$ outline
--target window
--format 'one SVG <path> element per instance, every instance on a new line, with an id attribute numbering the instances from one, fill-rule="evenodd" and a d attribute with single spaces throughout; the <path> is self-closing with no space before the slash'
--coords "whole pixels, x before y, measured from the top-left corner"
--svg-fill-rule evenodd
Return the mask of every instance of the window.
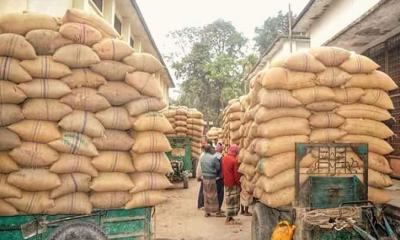
<path id="1" fill-rule="evenodd" d="M 92 0 L 92 1 L 96 6 L 100 12 L 103 12 L 103 0 Z"/>
<path id="2" fill-rule="evenodd" d="M 134 41 L 133 37 L 130 37 L 130 42 L 129 43 L 132 48 L 134 47 Z"/>
<path id="3" fill-rule="evenodd" d="M 122 29 L 121 25 L 122 26 L 121 22 L 117 16 L 114 16 L 114 27 L 119 34 L 121 34 L 121 29 Z"/>

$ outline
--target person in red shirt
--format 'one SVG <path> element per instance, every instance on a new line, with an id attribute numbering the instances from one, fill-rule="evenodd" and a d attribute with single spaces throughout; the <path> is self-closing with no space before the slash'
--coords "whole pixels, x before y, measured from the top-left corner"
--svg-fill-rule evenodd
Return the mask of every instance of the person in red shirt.
<path id="1" fill-rule="evenodd" d="M 225 224 L 229 225 L 236 224 L 241 224 L 232 218 L 237 215 L 240 208 L 240 173 L 238 172 L 239 164 L 237 158 L 239 151 L 239 147 L 235 144 L 230 146 L 227 154 L 223 157 L 222 162 L 222 170 L 224 183 L 224 187 L 226 208 L 226 220 Z"/>

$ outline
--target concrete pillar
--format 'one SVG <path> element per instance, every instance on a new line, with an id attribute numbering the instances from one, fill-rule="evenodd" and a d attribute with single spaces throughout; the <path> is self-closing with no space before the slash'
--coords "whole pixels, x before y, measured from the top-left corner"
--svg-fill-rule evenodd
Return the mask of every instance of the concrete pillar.
<path id="1" fill-rule="evenodd" d="M 104 2 L 103 0 L 104 7 L 103 5 L 104 12 L 103 10 L 103 15 L 106 21 L 112 26 L 114 26 L 114 22 L 115 10 L 115 0 L 105 0 Z"/>

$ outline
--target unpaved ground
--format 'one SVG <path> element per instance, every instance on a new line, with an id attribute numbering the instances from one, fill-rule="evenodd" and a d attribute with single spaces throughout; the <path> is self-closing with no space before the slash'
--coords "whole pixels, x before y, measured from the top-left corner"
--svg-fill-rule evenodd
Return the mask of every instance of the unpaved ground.
<path id="1" fill-rule="evenodd" d="M 157 240 L 246 240 L 250 239 L 250 235 L 251 217 L 238 216 L 243 225 L 238 226 L 227 226 L 224 224 L 225 218 L 219 218 L 213 217 L 205 218 L 203 210 L 197 210 L 197 196 L 199 188 L 199 184 L 196 180 L 192 179 L 189 184 L 189 189 L 175 189 L 166 191 L 169 201 L 165 204 L 156 207 L 155 218 L 155 236 Z"/>

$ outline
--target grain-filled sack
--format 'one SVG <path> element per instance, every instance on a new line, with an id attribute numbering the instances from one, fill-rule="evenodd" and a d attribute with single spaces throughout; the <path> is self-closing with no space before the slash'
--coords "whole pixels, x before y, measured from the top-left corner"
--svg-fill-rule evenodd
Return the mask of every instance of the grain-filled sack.
<path id="1" fill-rule="evenodd" d="M 25 119 L 35 120 L 39 120 L 58 121 L 66 115 L 72 112 L 72 109 L 68 105 L 61 103 L 57 100 L 53 99 L 27 99 L 23 105 L 22 110 L 23 115 Z"/>
<path id="2" fill-rule="evenodd" d="M 258 123 L 266 122 L 272 119 L 274 119 L 284 117 L 293 117 L 304 118 L 308 118 L 311 114 L 309 111 L 304 108 L 300 107 L 290 108 L 279 108 L 271 109 L 263 107 L 260 107 L 256 112 L 254 118 L 255 122 Z"/>
<path id="3" fill-rule="evenodd" d="M 340 68 L 347 72 L 352 74 L 363 73 L 369 73 L 379 68 L 380 66 L 372 60 L 369 58 L 365 56 L 357 54 L 351 54 L 349 58 L 340 65 Z"/>
<path id="4" fill-rule="evenodd" d="M 242 112 L 235 112 L 228 114 L 228 120 L 231 121 L 240 120 L 244 117 L 244 113 Z"/>
<path id="5" fill-rule="evenodd" d="M 241 173 L 249 180 L 253 177 L 256 172 L 256 170 L 255 166 L 248 164 L 244 163 L 241 163 L 239 167 L 238 172 Z"/>
<path id="6" fill-rule="evenodd" d="M 136 153 L 160 152 L 167 152 L 172 150 L 169 142 L 165 135 L 162 133 L 154 131 L 149 131 L 145 132 L 139 132 L 135 134 L 134 139 L 135 137 L 135 142 L 133 145 L 132 150 Z"/>
<path id="7" fill-rule="evenodd" d="M 159 71 L 164 67 L 161 63 L 157 58 L 152 55 L 148 53 L 137 53 L 135 52 L 128 56 L 123 59 L 123 62 L 129 65 L 134 67 L 137 71 L 141 71 L 150 73 L 154 73 Z"/>
<path id="8" fill-rule="evenodd" d="M 61 185 L 61 182 L 57 174 L 52 173 L 46 169 L 32 169 L 27 168 L 8 174 L 7 182 L 21 189 L 28 191 L 44 191 L 53 189 Z"/>
<path id="9" fill-rule="evenodd" d="M 164 195 L 162 191 L 143 191 L 145 192 L 140 192 L 132 194 L 131 199 L 131 200 L 126 203 L 125 208 L 126 209 L 137 208 L 150 206 L 154 206 L 164 202 L 167 201 L 167 197 Z"/>
<path id="10" fill-rule="evenodd" d="M 309 122 L 310 126 L 317 128 L 334 128 L 338 127 L 344 123 L 345 119 L 339 115 L 335 114 L 336 113 L 325 112 L 322 112 L 318 113 L 313 113 L 309 118 Z"/>
<path id="11" fill-rule="evenodd" d="M 326 86 L 331 87 L 338 87 L 346 83 L 352 76 L 339 68 L 335 67 L 328 67 L 325 71 L 318 73 L 315 81 L 316 85 Z"/>
<path id="12" fill-rule="evenodd" d="M 276 208 L 289 205 L 295 200 L 295 188 L 296 187 L 292 186 L 290 187 L 284 188 L 272 193 L 267 193 L 262 190 L 258 188 L 255 188 L 254 192 L 254 196 L 258 198 L 260 202 L 270 207 L 275 208 Z"/>
<path id="13" fill-rule="evenodd" d="M 133 153 L 132 156 L 133 164 L 136 171 L 141 172 L 155 172 L 164 174 L 173 172 L 170 162 L 168 158 L 165 153 L 161 152 L 162 153 L 149 153 L 139 154 Z"/>
<path id="14" fill-rule="evenodd" d="M 261 89 L 258 94 L 258 100 L 261 105 L 268 108 L 273 108 L 292 107 L 296 107 L 301 105 L 302 103 L 298 100 L 292 96 L 291 92 L 286 90 L 273 90 Z"/>
<path id="15" fill-rule="evenodd" d="M 8 126 L 8 130 L 9 129 L 18 134 L 18 135 L 22 140 L 26 141 L 42 143 L 47 143 L 61 137 L 60 133 L 55 122 L 48 121 L 34 120 L 24 120 L 19 122 L 18 122 Z"/>
<path id="16" fill-rule="evenodd" d="M 321 128 L 317 129 L 313 129 L 311 132 L 310 136 L 310 140 L 311 142 L 320 143 L 326 143 L 333 142 L 341 138 L 347 134 L 347 132 L 343 130 L 336 128 Z"/>
<path id="17" fill-rule="evenodd" d="M 72 68 L 80 68 L 87 67 L 93 64 L 99 63 L 101 61 L 100 60 L 96 53 L 89 47 L 84 45 L 78 44 L 72 44 L 61 47 L 57 50 L 56 51 L 53 56 L 54 61 L 56 61 L 64 64 Z"/>
<path id="18" fill-rule="evenodd" d="M 256 139 L 256 140 L 253 147 L 255 152 L 261 156 L 270 156 L 281 153 L 285 152 L 294 151 L 295 147 L 295 143 L 307 143 L 309 140 L 308 136 L 304 135 L 295 135 L 291 136 L 283 136 L 270 139 Z"/>
<path id="19" fill-rule="evenodd" d="M 200 118 L 188 118 L 187 121 L 188 124 L 190 124 L 202 126 L 204 125 L 204 120 Z"/>
<path id="20" fill-rule="evenodd" d="M 350 55 L 350 52 L 344 49 L 336 47 L 332 47 L 323 46 L 319 47 L 315 47 L 308 50 L 308 52 L 326 66 L 338 66 L 348 59 Z"/>
<path id="21" fill-rule="evenodd" d="M 146 112 L 155 111 L 159 111 L 166 107 L 168 105 L 161 99 L 151 97 L 149 98 L 142 98 L 134 100 L 126 104 L 125 106 L 131 116 L 136 116 Z"/>
<path id="22" fill-rule="evenodd" d="M 0 80 L 0 103 L 5 104 L 3 103 L 17 104 L 22 102 L 25 100 L 26 96 L 23 91 L 22 91 L 18 88 L 16 84 L 13 83 L 8 81 L 4 81 Z"/>
<path id="23" fill-rule="evenodd" d="M 131 54 L 134 50 L 124 41 L 116 39 L 113 39 L 107 38 L 93 45 L 93 49 L 102 60 L 114 60 L 119 61 Z"/>
<path id="24" fill-rule="evenodd" d="M 119 172 L 130 173 L 135 171 L 134 167 L 133 166 L 131 155 L 127 152 L 121 151 L 100 151 L 99 156 L 93 158 L 92 160 L 92 164 L 98 171 L 103 172 Z"/>
<path id="25" fill-rule="evenodd" d="M 50 171 L 56 173 L 60 174 L 69 173 L 83 173 L 88 174 L 94 177 L 98 175 L 98 173 L 91 163 L 91 158 L 81 155 L 72 154 L 68 154 L 62 153 L 57 161 L 50 167 Z"/>
<path id="26" fill-rule="evenodd" d="M 95 28 L 87 24 L 70 22 L 71 23 L 66 23 L 62 25 L 61 26 L 59 30 L 60 34 L 64 37 L 76 43 L 82 44 L 90 46 L 98 42 L 102 39 L 102 36 L 100 32 Z"/>
<path id="27" fill-rule="evenodd" d="M 0 34 L 0 56 L 7 56 L 23 60 L 33 59 L 37 57 L 36 55 L 35 50 L 31 44 L 27 41 L 26 41 L 24 37 L 16 34 L 6 33 L 2 33 L 4 34 Z"/>
<path id="28" fill-rule="evenodd" d="M 3 216 L 9 216 L 18 215 L 18 212 L 16 208 L 14 208 L 14 206 L 5 201 L 1 199 L 0 200 L 0 215 Z"/>
<path id="29" fill-rule="evenodd" d="M 343 105 L 334 111 L 339 115 L 343 116 L 345 118 L 364 118 L 379 121 L 384 121 L 390 119 L 391 117 L 390 113 L 385 109 L 379 108 L 371 105 L 361 104 L 352 104 L 348 105 Z"/>
<path id="30" fill-rule="evenodd" d="M 331 111 L 341 105 L 342 104 L 332 101 L 322 101 L 320 102 L 316 102 L 308 104 L 306 106 L 307 109 L 312 111 L 321 112 Z"/>
<path id="31" fill-rule="evenodd" d="M 314 57 L 310 54 L 306 52 L 297 52 L 292 54 L 285 59 L 285 67 L 286 67 L 291 70 L 305 72 L 311 72 L 316 73 L 324 71 L 326 69 L 325 66 Z"/>
<path id="32" fill-rule="evenodd" d="M 8 173 L 13 172 L 19 170 L 19 167 L 9 155 L 7 151 L 0 151 L 0 173 Z"/>
<path id="33" fill-rule="evenodd" d="M 368 199 L 376 204 L 383 204 L 388 202 L 392 200 L 392 199 L 388 191 L 386 191 L 382 189 L 372 187 L 368 187 Z"/>
<path id="34" fill-rule="evenodd" d="M 135 69 L 131 66 L 127 65 L 123 63 L 111 60 L 103 60 L 98 63 L 90 66 L 90 69 L 95 72 L 105 77 L 107 80 L 112 81 L 123 81 L 125 78 L 126 73 L 129 73 L 134 71 Z"/>
<path id="35" fill-rule="evenodd" d="M 47 29 L 57 31 L 59 24 L 59 20 L 56 18 L 49 15 L 39 13 L 29 12 L 22 13 L 14 13 L 2 14 L 0 17 L 0 33 L 13 33 L 21 35 L 25 35 L 28 32 L 35 29 Z"/>
<path id="36" fill-rule="evenodd" d="M 167 119 L 162 113 L 154 112 L 147 112 L 149 113 L 142 114 L 137 117 L 133 125 L 134 129 L 137 131 L 157 131 L 165 133 L 165 132 L 172 131 L 172 127 L 168 120 Z"/>
<path id="37" fill-rule="evenodd" d="M 71 92 L 71 89 L 64 83 L 56 79 L 34 79 L 34 80 L 24 83 L 19 84 L 18 87 L 25 93 L 27 97 L 32 98 L 52 98 L 57 99 Z"/>
<path id="38" fill-rule="evenodd" d="M 252 164 L 250 165 L 256 166 L 259 160 L 259 157 L 255 154 L 251 154 L 248 150 L 244 149 L 242 149 L 240 153 L 242 154 L 242 157 L 239 158 L 241 161 L 247 164 Z"/>
<path id="39" fill-rule="evenodd" d="M 270 89 L 281 89 L 290 90 L 303 88 L 307 87 L 311 87 L 315 86 L 315 81 L 316 75 L 312 73 L 302 72 L 291 71 L 287 69 L 283 68 L 272 68 L 264 70 L 260 73 L 260 77 L 256 80 L 265 88 Z"/>
<path id="40" fill-rule="evenodd" d="M 350 143 L 368 143 L 368 150 L 379 154 L 384 155 L 391 153 L 393 150 L 392 146 L 384 140 L 375 137 L 363 135 L 346 135 L 339 140 L 339 142 Z"/>
<path id="41" fill-rule="evenodd" d="M 91 141 L 90 138 L 80 133 L 72 132 L 63 132 L 61 138 L 57 140 L 53 141 L 49 143 L 48 144 L 55 149 L 61 152 L 68 153 L 85 155 L 90 157 L 99 155 L 98 154 L 98 152 L 96 148 Z"/>
<path id="42" fill-rule="evenodd" d="M 72 173 L 68 174 L 63 174 L 59 175 L 60 181 L 61 181 L 61 185 L 53 189 L 50 193 L 50 197 L 54 199 L 64 195 L 76 192 L 89 192 L 90 190 L 90 184 L 91 176 L 86 174 L 80 173 Z"/>
<path id="43" fill-rule="evenodd" d="M 60 78 L 70 74 L 72 72 L 71 71 L 68 66 L 58 62 L 54 61 L 52 56 L 38 56 L 36 59 L 32 60 L 25 60 L 21 62 L 20 61 L 20 65 L 33 77 L 38 78 Z"/>
<path id="44" fill-rule="evenodd" d="M 12 104 L 0 104 L 0 127 L 8 125 L 19 121 L 23 119 L 24 119 L 24 115 L 23 115 L 20 107 L 18 106 L 20 105 Z"/>
<path id="45" fill-rule="evenodd" d="M 106 209 L 121 208 L 130 200 L 131 196 L 128 191 L 121 191 L 117 192 L 92 192 L 90 195 L 90 201 L 92 204 L 94 208 L 102 209 Z"/>
<path id="46" fill-rule="evenodd" d="M 304 104 L 307 104 L 315 102 L 326 101 L 332 100 L 335 96 L 335 95 L 331 88 L 326 87 L 322 86 L 316 86 L 318 87 L 314 87 L 298 89 L 292 91 L 292 95 L 298 100 Z"/>
<path id="47" fill-rule="evenodd" d="M 59 48 L 68 44 L 72 44 L 74 42 L 73 41 L 63 37 L 58 31 L 49 30 L 43 29 L 36 29 L 38 30 L 33 30 L 28 32 L 25 37 L 25 38 L 34 48 L 37 54 L 42 55 L 52 55 Z"/>
<path id="48" fill-rule="evenodd" d="M 0 174 L 0 198 L 8 198 L 13 197 L 18 198 L 22 197 L 22 193 L 21 190 L 7 183 L 7 175 L 5 174 Z"/>
<path id="49" fill-rule="evenodd" d="M 131 122 L 135 120 L 129 116 L 128 112 L 125 108 L 121 107 L 112 107 L 105 110 L 96 113 L 96 118 L 101 122 L 104 127 L 110 129 L 123 130 L 127 130 L 133 127 Z"/>
<path id="50" fill-rule="evenodd" d="M 349 87 L 370 88 L 374 88 L 381 89 L 385 91 L 389 91 L 394 90 L 398 88 L 397 84 L 385 73 L 381 71 L 373 71 L 372 73 L 366 74 L 354 74 L 350 80 L 345 84 L 345 87 Z"/>
<path id="51" fill-rule="evenodd" d="M 26 82 L 32 80 L 32 78 L 26 70 L 19 65 L 20 61 L 10 57 L 0 57 L 0 80 L 9 80 L 15 83 L 19 83 Z"/>
<path id="52" fill-rule="evenodd" d="M 26 167 L 42 167 L 50 165 L 58 160 L 59 155 L 56 151 L 51 148 L 46 144 L 35 143 L 31 142 L 23 142 L 20 146 L 13 149 L 9 154 L 14 160 L 16 162 L 20 165 Z"/>
<path id="53" fill-rule="evenodd" d="M 64 83 L 65 83 L 71 88 L 87 87 L 96 88 L 106 83 L 107 82 L 105 78 L 99 74 L 95 73 L 88 68 L 83 68 L 81 69 L 73 69 L 71 74 L 61 79 Z"/>
<path id="54" fill-rule="evenodd" d="M 370 186 L 380 188 L 384 188 L 389 187 L 393 185 L 393 183 L 389 175 L 378 172 L 372 169 L 368 169 L 368 186 Z"/>
<path id="55" fill-rule="evenodd" d="M 260 176 L 260 177 L 256 183 L 256 186 L 263 189 L 264 192 L 268 193 L 272 193 L 284 188 L 294 186 L 295 184 L 295 170 L 294 168 L 290 168 L 270 178 L 265 176 Z M 306 174 L 300 174 L 300 176 L 299 180 L 300 186 L 308 179 L 308 175 Z"/>
<path id="56" fill-rule="evenodd" d="M 135 187 L 130 190 L 130 193 L 134 193 L 151 190 L 161 190 L 166 189 L 172 186 L 172 185 L 166 176 L 163 174 L 147 172 L 139 172 L 131 174 L 130 173 L 130 177 Z"/>
<path id="57" fill-rule="evenodd" d="M 184 127 L 186 127 L 187 126 L 187 122 L 182 120 L 175 120 L 174 124 L 177 126 Z"/>
<path id="58" fill-rule="evenodd" d="M 340 103 L 346 104 L 350 104 L 358 102 L 360 99 L 365 93 L 363 89 L 359 88 L 334 88 L 333 91 L 335 95 L 334 99 L 333 100 Z"/>
<path id="59" fill-rule="evenodd" d="M 383 123 L 375 120 L 356 118 L 358 119 L 352 118 L 347 118 L 344 123 L 344 124 L 340 126 L 340 128 L 350 134 L 366 135 L 384 139 L 388 138 L 394 135 L 393 131 Z"/>
<path id="60" fill-rule="evenodd" d="M 95 28 L 96 29 L 101 33 L 103 37 L 119 37 L 119 35 L 117 31 L 110 25 L 107 22 L 104 18 L 97 16 L 99 15 L 89 13 L 79 9 L 72 8 L 67 10 L 62 20 L 63 24 L 67 23 L 72 22 L 87 24 Z"/>
<path id="61" fill-rule="evenodd" d="M 364 104 L 375 105 L 373 106 L 379 107 L 385 109 L 390 109 L 390 110 L 394 109 L 394 106 L 392 100 L 389 95 L 385 91 L 378 89 L 364 89 L 364 95 L 360 98 L 360 102 Z"/>
<path id="62" fill-rule="evenodd" d="M 87 88 L 82 87 L 82 88 L 73 89 L 71 93 L 67 95 L 60 99 L 61 102 L 66 104 L 72 107 L 73 109 L 78 110 L 82 110 L 86 111 L 95 112 L 103 110 L 111 106 L 109 102 L 103 96 L 99 95 L 95 89 Z"/>
<path id="63" fill-rule="evenodd" d="M 99 151 L 100 150 L 113 150 L 126 151 L 130 150 L 133 144 L 134 144 L 134 140 L 124 131 L 116 130 L 106 129 L 103 136 L 95 138 L 93 138 L 93 143 Z"/>
<path id="64" fill-rule="evenodd" d="M 99 192 L 121 191 L 127 191 L 133 188 L 134 186 L 128 174 L 119 172 L 101 172 L 98 176 L 92 179 L 92 183 L 90 188 L 94 191 Z"/>
<path id="65" fill-rule="evenodd" d="M 303 118 L 289 117 L 283 117 L 281 118 L 277 118 L 261 124 L 259 125 L 254 125 L 251 130 L 251 136 L 263 138 L 272 138 L 280 136 L 297 135 L 308 135 L 311 131 L 309 127 L 308 120 Z"/>
<path id="66" fill-rule="evenodd" d="M 20 139 L 17 134 L 16 134 L 12 131 L 8 130 L 7 128 L 1 127 L 0 130 L 0 151 L 9 150 L 10 150 L 17 147 L 21 145 L 21 143 Z"/>
<path id="67" fill-rule="evenodd" d="M 90 137 L 100 137 L 104 135 L 105 130 L 103 126 L 100 122 L 95 116 L 94 114 L 86 111 L 80 111 L 76 110 L 64 117 L 58 124 L 62 128 L 67 131 L 78 132 L 89 136 Z"/>
<path id="68" fill-rule="evenodd" d="M 134 88 L 127 84 L 123 82 L 108 82 L 107 84 L 100 86 L 98 93 L 106 98 L 111 104 L 111 105 L 116 106 L 122 105 L 131 101 L 137 99 L 141 97 L 140 93 Z"/>
<path id="69" fill-rule="evenodd" d="M 128 73 L 126 75 L 125 80 L 128 84 L 132 86 L 143 95 L 149 96 L 151 97 L 162 98 L 163 95 L 160 83 L 160 79 L 156 78 L 154 74 L 150 74 L 145 72 L 135 71 L 136 72 Z"/>
<path id="70" fill-rule="evenodd" d="M 368 153 L 368 168 L 376 171 L 381 173 L 388 174 L 392 173 L 392 169 L 390 167 L 388 160 L 383 156 L 370 151 Z M 363 162 L 357 154 L 352 151 L 347 151 L 346 154 L 346 161 L 351 163 L 352 162 L 359 162 L 362 167 L 363 163 Z"/>
<path id="71" fill-rule="evenodd" d="M 87 194 L 80 192 L 75 192 L 77 193 L 73 193 L 62 196 L 58 198 L 54 199 L 54 207 L 50 208 L 46 210 L 46 213 L 51 214 L 90 214 L 92 210 L 92 206 L 89 200 L 89 198 Z"/>
<path id="72" fill-rule="evenodd" d="M 47 191 L 33 192 L 27 191 L 23 191 L 22 193 L 22 197 L 20 198 L 9 198 L 3 199 L 7 202 L 14 206 L 15 208 L 23 213 L 28 214 L 38 214 L 43 213 L 48 209 L 54 206 L 54 202 L 49 196 L 49 192 Z"/>

